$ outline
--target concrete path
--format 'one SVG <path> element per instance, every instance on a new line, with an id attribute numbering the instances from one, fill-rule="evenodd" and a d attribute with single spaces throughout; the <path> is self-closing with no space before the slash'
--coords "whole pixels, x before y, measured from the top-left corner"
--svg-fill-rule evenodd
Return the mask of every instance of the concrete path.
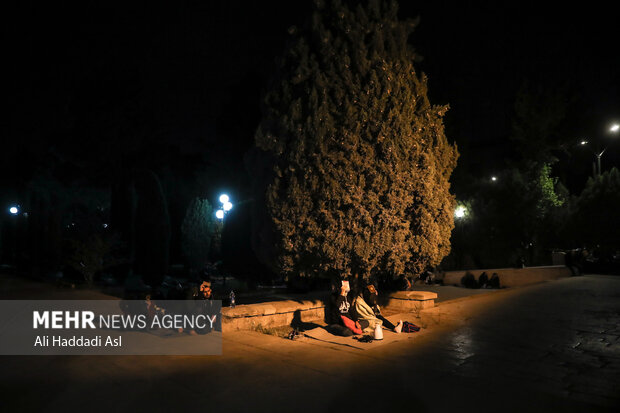
<path id="1" fill-rule="evenodd" d="M 293 341 L 254 332 L 228 333 L 224 335 L 224 355 L 207 357 L 102 356 L 26 357 L 0 357 L 0 401 L 3 411 L 174 411 L 281 412 L 402 411 L 413 412 L 476 411 L 503 412 L 560 411 L 564 412 L 615 411 L 620 405 L 620 276 L 587 276 L 560 280 L 517 289 L 510 289 L 444 303 L 433 309 L 410 315 L 410 320 L 426 328 L 414 338 L 364 351 L 309 340 Z"/>

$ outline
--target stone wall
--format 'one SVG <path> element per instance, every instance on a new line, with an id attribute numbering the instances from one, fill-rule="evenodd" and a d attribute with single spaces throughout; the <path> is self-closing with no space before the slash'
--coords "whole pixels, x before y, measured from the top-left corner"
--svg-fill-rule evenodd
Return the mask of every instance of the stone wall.
<path id="1" fill-rule="evenodd" d="M 477 280 L 482 273 L 486 272 L 489 278 L 496 272 L 500 279 L 500 287 L 515 287 L 547 281 L 565 277 L 571 276 L 571 272 L 569 268 L 565 266 L 547 266 L 544 267 L 508 268 L 453 271 L 445 272 L 444 285 L 461 285 L 461 278 L 468 272 L 472 273 Z"/>
<path id="2" fill-rule="evenodd" d="M 298 322 L 324 321 L 325 317 L 325 308 L 329 298 L 327 293 L 324 298 L 311 300 L 285 300 L 246 305 L 240 305 L 234 308 L 222 308 L 223 322 L 223 331 L 247 330 L 271 328 L 280 326 L 291 325 L 294 319 Z M 490 278 L 493 273 L 497 273 L 500 278 L 501 287 L 516 287 L 571 276 L 570 270 L 564 266 L 551 266 L 547 267 L 534 267 L 519 269 L 512 268 L 477 270 L 468 270 L 477 278 L 486 271 Z M 437 294 L 430 291 L 400 291 L 381 297 L 380 305 L 386 309 L 401 312 L 415 312 L 434 307 Z M 460 281 L 467 271 L 452 271 L 445 274 L 444 285 L 460 285 Z"/>
<path id="3" fill-rule="evenodd" d="M 294 321 L 301 322 L 324 321 L 326 304 L 329 298 L 327 294 L 323 300 L 308 300 L 304 301 L 286 300 L 246 305 L 239 305 L 234 308 L 226 307 L 222 309 L 223 321 L 222 325 L 223 331 L 247 330 L 262 329 L 290 325 Z M 393 310 L 405 312 L 414 312 L 433 307 L 436 294 L 428 291 L 404 291 L 391 294 L 384 298 L 381 303 L 383 307 Z"/>
<path id="4" fill-rule="evenodd" d="M 226 307 L 222 308 L 223 323 L 222 324 L 223 332 L 239 330 L 251 330 L 259 328 L 268 328 L 282 326 L 291 324 L 294 318 L 298 321 L 305 322 L 325 319 L 325 300 L 294 301 L 296 300 L 271 301 L 270 302 L 246 305 L 239 305 L 234 308 Z"/>

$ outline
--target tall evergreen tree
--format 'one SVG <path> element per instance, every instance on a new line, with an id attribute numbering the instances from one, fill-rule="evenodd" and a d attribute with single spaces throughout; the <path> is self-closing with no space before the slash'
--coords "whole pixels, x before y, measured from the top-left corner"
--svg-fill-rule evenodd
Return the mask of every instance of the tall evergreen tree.
<path id="1" fill-rule="evenodd" d="M 182 242 L 183 252 L 189 268 L 193 271 L 201 270 L 207 264 L 212 241 L 217 223 L 211 206 L 207 199 L 194 198 L 188 207 L 186 213 L 181 229 L 182 233 Z"/>
<path id="2" fill-rule="evenodd" d="M 339 1 L 317 2 L 310 24 L 305 30 L 290 29 L 291 41 L 281 62 L 278 73 L 263 101 L 263 116 L 255 137 L 256 146 L 247 160 L 254 182 L 256 209 L 254 247 L 260 259 L 278 272 L 291 276 L 311 276 L 322 273 L 348 275 L 356 273 L 363 277 L 423 272 L 429 265 L 437 265 L 449 251 L 455 201 L 450 192 L 449 178 L 456 164 L 458 153 L 445 137 L 442 119 L 448 107 L 431 105 L 427 96 L 427 78 L 417 73 L 413 65 L 416 55 L 407 41 L 417 23 L 397 20 L 397 3 L 372 0 L 364 6 L 349 7 Z"/>

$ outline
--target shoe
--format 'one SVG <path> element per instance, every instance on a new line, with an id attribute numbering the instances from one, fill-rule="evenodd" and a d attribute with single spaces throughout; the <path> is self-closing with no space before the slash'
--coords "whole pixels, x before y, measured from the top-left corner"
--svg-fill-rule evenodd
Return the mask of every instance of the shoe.
<path id="1" fill-rule="evenodd" d="M 396 327 L 395 328 L 395 332 L 397 333 L 401 333 L 403 325 L 402 319 L 401 321 L 400 319 Z"/>
<path id="2" fill-rule="evenodd" d="M 367 343 L 369 343 L 373 341 L 374 340 L 372 336 L 368 335 L 365 335 L 361 337 L 352 337 L 356 340 L 360 342 Z"/>

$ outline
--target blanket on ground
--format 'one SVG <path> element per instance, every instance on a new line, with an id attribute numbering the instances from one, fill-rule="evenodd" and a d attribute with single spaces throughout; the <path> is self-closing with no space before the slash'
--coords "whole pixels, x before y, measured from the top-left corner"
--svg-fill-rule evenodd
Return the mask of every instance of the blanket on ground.
<path id="1" fill-rule="evenodd" d="M 318 344 L 330 346 L 337 345 L 356 349 L 365 350 L 372 349 L 390 343 L 400 341 L 413 339 L 415 335 L 413 334 L 404 334 L 406 333 L 397 334 L 388 330 L 384 330 L 384 340 L 374 340 L 368 343 L 359 342 L 352 337 L 343 337 L 334 335 L 330 333 L 323 327 L 317 327 L 303 333 L 307 340 L 314 339 Z"/>

